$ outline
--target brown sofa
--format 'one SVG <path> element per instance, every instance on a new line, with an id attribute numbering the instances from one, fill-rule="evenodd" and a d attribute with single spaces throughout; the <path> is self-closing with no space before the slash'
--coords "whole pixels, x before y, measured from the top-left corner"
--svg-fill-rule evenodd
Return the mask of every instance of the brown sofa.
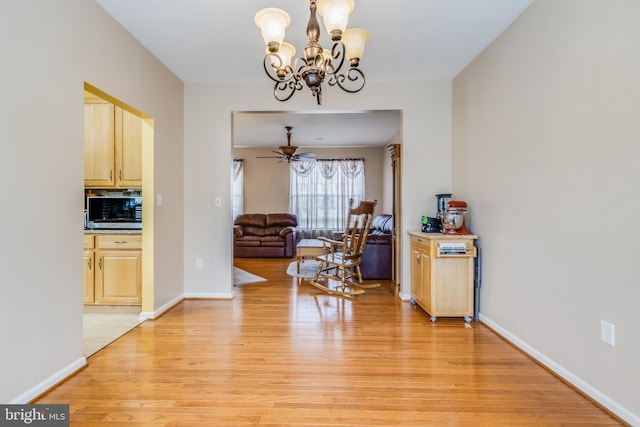
<path id="1" fill-rule="evenodd" d="M 274 213 L 270 214 L 243 214 L 238 216 L 234 222 L 234 257 L 291 257 L 295 254 L 297 218 L 294 214 L 284 213 Z"/>
<path id="2" fill-rule="evenodd" d="M 387 280 L 391 279 L 392 265 L 392 217 L 388 214 L 382 214 L 375 217 L 370 228 L 362 258 L 362 262 L 360 266 L 362 275 L 364 279 L 368 279 Z"/>

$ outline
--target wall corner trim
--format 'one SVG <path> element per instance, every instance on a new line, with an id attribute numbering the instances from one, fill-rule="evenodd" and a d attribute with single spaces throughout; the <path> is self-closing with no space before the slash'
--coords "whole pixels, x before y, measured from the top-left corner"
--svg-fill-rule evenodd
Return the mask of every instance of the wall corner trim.
<path id="1" fill-rule="evenodd" d="M 153 320 L 159 317 L 166 312 L 176 305 L 184 300 L 184 295 L 179 295 L 174 298 L 152 312 L 141 312 L 139 315 L 139 320 L 142 321 L 149 320 Z"/>

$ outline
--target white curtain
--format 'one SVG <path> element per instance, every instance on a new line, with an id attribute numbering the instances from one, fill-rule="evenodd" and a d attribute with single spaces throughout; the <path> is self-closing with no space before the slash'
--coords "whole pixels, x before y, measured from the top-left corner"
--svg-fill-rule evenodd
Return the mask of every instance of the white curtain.
<path id="1" fill-rule="evenodd" d="M 291 161 L 290 166 L 290 212 L 298 216 L 298 230 L 330 231 L 343 231 L 346 226 L 350 198 L 357 205 L 365 196 L 364 159 L 327 160 L 320 159 L 314 162 Z"/>
<path id="2" fill-rule="evenodd" d="M 232 178 L 232 218 L 235 219 L 239 215 L 243 213 L 243 159 L 233 159 Z"/>

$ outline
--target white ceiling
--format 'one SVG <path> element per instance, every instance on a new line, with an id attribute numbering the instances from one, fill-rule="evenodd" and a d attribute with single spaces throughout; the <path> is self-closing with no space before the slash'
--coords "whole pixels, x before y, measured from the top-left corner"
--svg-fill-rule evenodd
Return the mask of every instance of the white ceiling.
<path id="1" fill-rule="evenodd" d="M 292 17 L 285 40 L 295 45 L 299 55 L 306 42 L 306 27 L 309 16 L 308 0 L 95 0 L 113 17 L 185 83 L 265 83 L 265 90 L 272 91 L 272 84 L 264 74 L 262 63 L 265 48 L 260 33 L 253 20 L 256 12 L 265 7 L 277 7 L 285 10 Z M 463 69 L 531 4 L 532 0 L 358 0 L 348 26 L 366 28 L 372 34 L 360 64 L 368 82 L 407 81 L 422 81 L 434 79 L 452 79 Z M 284 125 L 294 126 L 291 143 L 304 146 L 308 140 L 316 146 L 340 146 L 342 141 L 351 145 L 382 145 L 400 132 L 399 113 L 372 113 L 354 112 L 341 120 L 348 123 L 347 131 L 336 123 L 342 115 L 312 113 L 287 115 L 283 112 L 258 115 L 237 115 L 234 124 L 234 146 L 272 145 L 280 134 L 279 146 L 286 141 Z M 323 26 L 320 43 L 327 48 L 330 44 Z M 308 90 L 293 96 L 311 96 Z M 314 138 L 323 138 L 325 145 Z M 325 98 L 331 94 L 327 89 Z"/>

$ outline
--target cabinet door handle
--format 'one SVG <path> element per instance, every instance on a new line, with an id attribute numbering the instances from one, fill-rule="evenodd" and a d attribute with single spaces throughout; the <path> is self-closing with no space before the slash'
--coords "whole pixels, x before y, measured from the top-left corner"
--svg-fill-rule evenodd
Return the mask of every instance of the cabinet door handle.
<path id="1" fill-rule="evenodd" d="M 114 244 L 125 244 L 129 242 L 126 241 L 114 241 Z"/>
<path id="2" fill-rule="evenodd" d="M 122 179 L 122 170 L 119 170 L 118 177 L 119 181 L 123 180 Z"/>
<path id="3" fill-rule="evenodd" d="M 102 270 L 102 257 L 100 257 L 99 260 L 98 265 L 100 270 Z"/>
<path id="4" fill-rule="evenodd" d="M 92 258 L 88 258 L 88 267 L 91 271 L 92 267 Z"/>
<path id="5" fill-rule="evenodd" d="M 110 170 L 109 180 L 112 181 L 113 179 L 113 170 Z"/>

